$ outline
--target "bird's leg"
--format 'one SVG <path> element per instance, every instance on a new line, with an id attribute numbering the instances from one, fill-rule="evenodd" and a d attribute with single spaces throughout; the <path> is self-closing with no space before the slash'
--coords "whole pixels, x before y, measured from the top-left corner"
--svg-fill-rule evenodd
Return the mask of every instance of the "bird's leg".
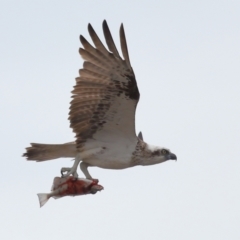
<path id="1" fill-rule="evenodd" d="M 81 162 L 80 164 L 80 168 L 83 173 L 87 179 L 91 179 L 92 180 L 93 179 L 89 173 L 87 167 L 88 169 L 89 164 L 85 162 Z"/>
<path id="2" fill-rule="evenodd" d="M 63 167 L 61 170 L 62 177 L 67 177 L 71 175 L 76 178 L 78 178 L 77 168 L 79 163 L 81 160 L 80 156 L 77 155 L 74 161 L 74 163 L 72 167 L 73 168 L 67 168 Z M 67 172 L 65 175 L 64 172 Z"/>
<path id="3" fill-rule="evenodd" d="M 71 175 L 76 179 L 78 178 L 78 174 L 77 171 L 74 171 L 73 168 L 72 168 L 65 167 L 61 168 L 61 173 L 62 177 L 67 177 Z M 64 172 L 67 172 L 65 175 Z"/>

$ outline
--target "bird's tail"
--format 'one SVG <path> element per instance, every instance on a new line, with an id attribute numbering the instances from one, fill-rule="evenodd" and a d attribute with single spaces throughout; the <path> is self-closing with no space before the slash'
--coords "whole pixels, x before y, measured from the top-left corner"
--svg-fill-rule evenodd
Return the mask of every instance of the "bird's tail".
<path id="1" fill-rule="evenodd" d="M 37 195 L 39 199 L 40 206 L 41 208 L 44 204 L 45 206 L 45 204 L 49 199 L 50 198 L 49 194 L 41 193 L 37 194 Z"/>
<path id="2" fill-rule="evenodd" d="M 59 158 L 64 157 L 74 158 L 76 156 L 77 152 L 75 141 L 70 143 L 60 144 L 45 144 L 35 143 L 31 143 L 31 147 L 26 148 L 26 153 L 22 154 L 24 155 L 22 156 L 27 158 L 27 160 L 40 162 Z"/>

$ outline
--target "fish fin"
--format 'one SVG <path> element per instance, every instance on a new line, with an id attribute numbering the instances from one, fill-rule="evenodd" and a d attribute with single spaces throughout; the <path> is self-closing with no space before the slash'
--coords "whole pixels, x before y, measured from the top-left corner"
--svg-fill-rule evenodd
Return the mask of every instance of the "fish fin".
<path id="1" fill-rule="evenodd" d="M 37 194 L 39 199 L 40 207 L 42 207 L 49 199 L 50 198 L 48 194 L 44 193 L 40 193 L 38 194 Z"/>

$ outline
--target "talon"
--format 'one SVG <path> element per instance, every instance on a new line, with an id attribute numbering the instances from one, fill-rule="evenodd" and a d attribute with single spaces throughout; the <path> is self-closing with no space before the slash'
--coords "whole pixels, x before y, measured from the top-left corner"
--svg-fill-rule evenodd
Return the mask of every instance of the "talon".
<path id="1" fill-rule="evenodd" d="M 61 172 L 62 177 L 67 177 L 71 175 L 75 178 L 77 179 L 78 178 L 78 174 L 75 168 L 63 168 L 62 167 Z M 64 172 L 67 172 L 65 175 Z"/>
<path id="2" fill-rule="evenodd" d="M 78 177 L 77 170 L 77 166 L 78 168 L 79 162 L 82 160 L 78 157 L 76 157 L 73 165 L 71 168 L 62 168 L 61 171 L 62 177 L 67 177 L 71 175 L 75 178 L 77 179 Z M 64 172 L 67 172 L 65 175 Z"/>
<path id="3" fill-rule="evenodd" d="M 61 176 L 64 177 L 65 177 L 64 171 L 65 172 L 69 172 L 70 170 L 70 168 L 62 168 L 60 172 L 61 172 Z"/>

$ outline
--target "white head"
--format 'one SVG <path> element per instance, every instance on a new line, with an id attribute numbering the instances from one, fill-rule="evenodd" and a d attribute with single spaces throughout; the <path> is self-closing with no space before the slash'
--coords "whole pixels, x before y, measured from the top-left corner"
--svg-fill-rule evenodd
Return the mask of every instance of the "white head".
<path id="1" fill-rule="evenodd" d="M 146 144 L 145 153 L 146 151 L 146 161 L 144 161 L 144 165 L 149 165 L 161 163 L 170 160 L 177 160 L 177 156 L 168 149 L 163 147 L 153 146 L 155 145 Z"/>
<path id="2" fill-rule="evenodd" d="M 161 163 L 170 160 L 177 160 L 177 156 L 168 149 L 163 147 L 160 147 L 148 144 L 147 143 L 143 141 L 143 136 L 141 132 L 139 132 L 138 136 L 139 142 L 142 147 L 141 148 L 142 158 L 142 162 L 141 160 L 142 165 L 151 165 Z"/>

